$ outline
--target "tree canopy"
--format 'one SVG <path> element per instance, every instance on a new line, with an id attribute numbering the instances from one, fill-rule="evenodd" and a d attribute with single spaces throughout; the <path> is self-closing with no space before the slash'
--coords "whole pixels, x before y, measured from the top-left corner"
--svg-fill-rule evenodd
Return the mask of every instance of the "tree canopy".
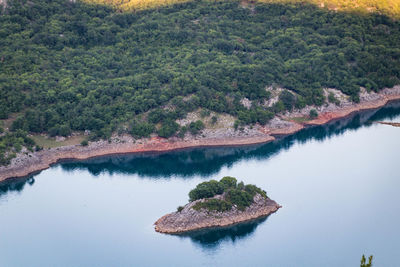
<path id="1" fill-rule="evenodd" d="M 109 6 L 88 4 L 80 1 L 58 0 L 9 0 L 5 9 L 0 9 L 0 120 L 8 119 L 12 115 L 16 117 L 7 133 L 44 133 L 68 136 L 71 132 L 89 130 L 92 134 L 91 138 L 108 138 L 119 129 L 132 134 L 135 138 L 146 137 L 155 132 L 162 137 L 181 136 L 186 133 L 199 134 L 205 126 L 200 120 L 182 128 L 175 122 L 193 111 L 204 110 L 229 114 L 237 118 L 237 125 L 258 123 L 265 124 L 278 112 L 308 105 L 321 105 L 326 101 L 321 88 L 337 88 L 358 102 L 360 86 L 377 91 L 400 83 L 400 23 L 386 15 L 336 12 L 306 4 L 258 3 L 244 5 L 239 1 L 193 1 L 136 12 L 121 12 Z M 286 87 L 275 106 L 269 107 L 264 104 L 271 97 L 266 87 Z M 4 157 L 13 155 L 16 149 L 7 145 L 0 152 Z M 252 102 L 250 107 L 245 107 L 240 101 L 245 98 Z"/>

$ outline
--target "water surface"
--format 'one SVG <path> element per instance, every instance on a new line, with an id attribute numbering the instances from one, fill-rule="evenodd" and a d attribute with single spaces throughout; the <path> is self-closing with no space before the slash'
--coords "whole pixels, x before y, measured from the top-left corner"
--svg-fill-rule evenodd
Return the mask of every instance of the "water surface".
<path id="1" fill-rule="evenodd" d="M 168 153 L 105 157 L 81 162 L 65 162 L 27 179 L 14 180 L 0 185 L 0 266 L 292 266 L 358 266 L 362 254 L 374 254 L 375 266 L 396 266 L 400 249 L 400 213 L 398 189 L 400 185 L 398 172 L 400 139 L 400 128 L 372 123 L 377 120 L 400 121 L 400 104 L 394 104 L 378 111 L 370 111 L 321 127 L 313 127 L 270 144 L 231 148 L 192 149 Z M 177 236 L 155 233 L 153 223 L 160 217 L 188 201 L 187 192 L 201 181 L 213 178 L 218 179 L 226 175 L 234 176 L 246 183 L 253 183 L 265 189 L 270 197 L 283 206 L 278 212 L 266 218 L 247 224 L 228 228 Z"/>

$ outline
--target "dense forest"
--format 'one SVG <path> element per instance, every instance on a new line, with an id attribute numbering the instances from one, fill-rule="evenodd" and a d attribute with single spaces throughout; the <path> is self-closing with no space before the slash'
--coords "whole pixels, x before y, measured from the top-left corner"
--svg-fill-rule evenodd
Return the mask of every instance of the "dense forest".
<path id="1" fill-rule="evenodd" d="M 250 2 L 273 3 L 287 3 L 291 4 L 296 3 L 304 3 L 313 4 L 317 6 L 335 10 L 357 12 L 365 13 L 370 12 L 377 12 L 395 17 L 400 17 L 400 4 L 398 0 L 254 0 Z M 127 11 L 141 10 L 180 3 L 191 1 L 192 0 L 82 0 L 88 3 L 93 3 L 109 5 L 114 7 L 117 9 Z"/>
<path id="2" fill-rule="evenodd" d="M 236 125 L 257 123 L 264 124 L 278 112 L 313 104 L 320 105 L 326 101 L 322 89 L 326 87 L 339 89 L 354 101 L 359 101 L 359 86 L 375 91 L 400 84 L 400 22 L 383 14 L 336 12 L 309 4 L 286 4 L 246 3 L 235 1 L 194 1 L 135 12 L 121 12 L 109 6 L 64 0 L 7 0 L 7 8 L 0 8 L 0 124 L 13 115 L 13 121 L 7 131 L 5 125 L 0 125 L 0 164 L 6 164 L 24 146 L 30 149 L 39 149 L 26 134 L 44 133 L 67 136 L 73 131 L 90 131 L 92 139 L 110 137 L 113 132 L 128 132 L 137 138 L 156 133 L 162 137 L 181 136 L 187 131 L 197 135 L 205 125 L 199 120 L 184 128 L 176 123 L 177 119 L 185 117 L 188 112 L 199 110 L 230 114 L 238 119 Z M 264 105 L 271 95 L 265 88 L 270 86 L 286 88 L 275 105 L 269 108 Z M 243 97 L 253 102 L 249 109 L 241 104 Z"/>

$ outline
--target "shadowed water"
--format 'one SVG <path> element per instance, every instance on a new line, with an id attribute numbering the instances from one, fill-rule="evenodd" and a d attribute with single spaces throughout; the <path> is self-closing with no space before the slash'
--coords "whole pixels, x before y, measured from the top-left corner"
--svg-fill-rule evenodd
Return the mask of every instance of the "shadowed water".
<path id="1" fill-rule="evenodd" d="M 32 177 L 0 183 L 0 266 L 216 266 L 358 266 L 362 254 L 374 254 L 376 266 L 396 266 L 400 234 L 400 210 L 397 190 L 400 185 L 397 168 L 400 144 L 400 128 L 372 123 L 379 120 L 400 121 L 400 103 L 393 103 L 386 108 L 362 113 L 324 126 L 312 127 L 268 144 L 239 147 L 203 148 L 161 153 L 151 153 L 105 157 L 77 162 L 64 162 Z M 188 201 L 187 192 L 204 179 L 219 178 L 226 175 L 234 176 L 247 183 L 253 183 L 267 190 L 269 196 L 284 207 L 267 218 L 236 226 L 178 235 L 156 234 L 152 224 L 160 217 Z"/>

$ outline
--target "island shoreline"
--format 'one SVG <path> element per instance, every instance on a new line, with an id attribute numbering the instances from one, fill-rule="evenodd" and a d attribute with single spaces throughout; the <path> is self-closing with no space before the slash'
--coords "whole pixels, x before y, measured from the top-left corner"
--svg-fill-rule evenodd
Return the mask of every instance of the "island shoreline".
<path id="1" fill-rule="evenodd" d="M 383 93 L 376 94 L 380 98 L 375 100 L 356 103 L 346 107 L 338 107 L 336 111 L 321 113 L 316 119 L 300 123 L 292 121 L 290 127 L 278 128 L 270 128 L 266 126 L 259 128 L 263 135 L 222 138 L 209 138 L 201 139 L 193 138 L 188 140 L 170 139 L 155 137 L 147 139 L 142 143 L 127 143 L 111 144 L 106 141 L 101 141 L 98 146 L 93 148 L 89 146 L 85 147 L 78 145 L 66 147 L 61 147 L 32 153 L 32 154 L 22 160 L 10 165 L 0 167 L 0 182 L 17 178 L 27 178 L 64 161 L 78 161 L 108 156 L 132 154 L 145 153 L 154 153 L 176 151 L 194 148 L 221 147 L 236 147 L 260 144 L 265 144 L 273 141 L 277 138 L 294 134 L 308 127 L 322 125 L 340 120 L 359 112 L 381 108 L 392 102 L 400 100 L 400 87 L 397 85 L 395 92 L 387 94 Z"/>
<path id="2" fill-rule="evenodd" d="M 246 219 L 247 220 L 236 221 L 238 222 L 229 223 L 221 225 L 205 226 L 206 227 L 195 228 L 190 230 L 176 231 L 164 231 L 157 228 L 155 228 L 155 231 L 162 234 L 173 235 L 182 235 L 194 233 L 200 231 L 212 229 L 215 230 L 228 228 L 248 223 L 264 218 L 266 218 L 275 213 L 283 206 L 278 206 L 276 209 L 264 214 Z M 157 225 L 159 221 L 163 219 L 165 217 L 170 215 L 172 214 L 166 214 L 158 220 L 156 221 L 154 225 Z"/>

